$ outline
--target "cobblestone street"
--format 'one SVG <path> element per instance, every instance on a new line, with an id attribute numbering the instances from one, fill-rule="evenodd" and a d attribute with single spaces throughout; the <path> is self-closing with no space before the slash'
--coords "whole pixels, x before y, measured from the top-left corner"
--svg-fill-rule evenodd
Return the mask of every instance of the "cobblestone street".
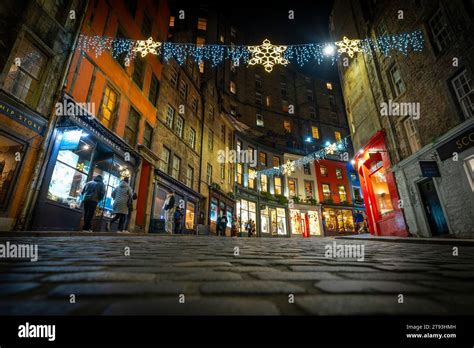
<path id="1" fill-rule="evenodd" d="M 26 260 L 3 260 L 0 264 L 0 313 L 4 315 L 86 315 L 101 314 L 110 315 L 133 314 L 158 315 L 280 315 L 426 314 L 474 314 L 474 255 L 472 247 L 459 246 L 459 256 L 453 256 L 451 245 L 438 245 L 373 241 L 353 241 L 329 238 L 295 239 L 271 239 L 223 238 L 204 236 L 95 236 L 10 238 L 8 242 L 19 244 L 38 244 L 39 258 L 37 262 Z M 335 242 L 339 244 L 362 243 L 365 247 L 365 261 L 329 259 L 325 257 L 325 245 Z M 69 303 L 72 293 L 75 297 L 75 303 Z M 399 303 L 399 294 L 403 294 L 403 303 Z M 0 243 L 5 244 L 7 239 L 1 238 Z M 131 255 L 125 256 L 128 247 Z"/>

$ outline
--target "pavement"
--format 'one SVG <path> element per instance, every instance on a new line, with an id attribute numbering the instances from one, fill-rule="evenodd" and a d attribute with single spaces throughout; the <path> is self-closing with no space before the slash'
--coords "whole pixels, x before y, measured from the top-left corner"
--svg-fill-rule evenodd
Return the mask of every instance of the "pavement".
<path id="1" fill-rule="evenodd" d="M 0 259 L 0 315 L 373 315 L 377 314 L 400 315 L 470 315 L 474 314 L 474 247 L 465 246 L 392 242 L 366 239 L 304 238 L 235 238 L 208 236 L 135 236 L 125 235 L 104 236 L 94 235 L 26 237 L 0 237 L 0 245 L 38 245 L 39 259 L 35 262 L 24 259 Z M 334 242 L 339 247 L 364 247 L 364 261 L 326 257 L 327 248 L 335 249 Z"/>

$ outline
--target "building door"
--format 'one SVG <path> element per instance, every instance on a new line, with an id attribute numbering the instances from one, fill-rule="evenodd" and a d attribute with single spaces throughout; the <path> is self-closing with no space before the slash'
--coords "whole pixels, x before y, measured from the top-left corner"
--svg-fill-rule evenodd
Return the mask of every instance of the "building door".
<path id="1" fill-rule="evenodd" d="M 450 233 L 449 231 L 439 198 L 434 184 L 433 179 L 429 179 L 418 184 L 421 195 L 423 206 L 427 217 L 431 232 L 432 236 L 437 236 Z"/>

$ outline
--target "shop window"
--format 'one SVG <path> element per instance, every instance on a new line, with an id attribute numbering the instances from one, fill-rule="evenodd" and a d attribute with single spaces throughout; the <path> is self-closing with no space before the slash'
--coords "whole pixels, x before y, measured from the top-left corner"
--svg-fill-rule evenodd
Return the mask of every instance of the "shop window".
<path id="1" fill-rule="evenodd" d="M 304 218 L 304 214 L 300 213 L 300 210 L 294 209 L 290 209 L 290 223 L 291 233 L 293 234 L 297 234 L 301 235 L 303 232 L 304 227 L 305 223 Z"/>
<path id="2" fill-rule="evenodd" d="M 256 170 L 253 168 L 249 168 L 248 171 L 248 187 L 251 189 L 255 189 L 255 184 Z"/>
<path id="3" fill-rule="evenodd" d="M 343 209 L 323 208 L 323 225 L 327 231 L 332 232 L 341 233 L 354 232 L 354 225 L 352 211 L 347 209 Z"/>
<path id="4" fill-rule="evenodd" d="M 342 168 L 336 168 L 336 178 L 339 179 L 343 179 L 343 173 Z"/>
<path id="5" fill-rule="evenodd" d="M 321 235 L 321 233 L 319 221 L 319 215 L 317 211 L 308 211 L 307 215 L 308 219 L 309 229 L 309 233 L 312 235 Z"/>
<path id="6" fill-rule="evenodd" d="M 174 179 L 179 180 L 180 169 L 181 163 L 181 158 L 175 155 L 173 157 L 172 171 L 171 175 Z"/>
<path id="7" fill-rule="evenodd" d="M 263 174 L 260 175 L 261 191 L 263 192 L 267 192 L 268 190 L 268 186 L 267 175 Z"/>
<path id="8" fill-rule="evenodd" d="M 377 209 L 378 214 L 381 216 L 393 212 L 393 207 L 388 185 L 386 177 L 386 173 L 385 168 L 381 167 L 371 174 L 370 175 L 370 180 L 375 198 L 375 202 Z"/>
<path id="9" fill-rule="evenodd" d="M 124 134 L 124 139 L 129 145 L 133 147 L 136 145 L 137 141 L 138 132 L 139 128 L 140 116 L 136 110 L 132 107 L 131 106 L 130 111 L 130 112 L 127 123 L 126 122 Z"/>
<path id="10" fill-rule="evenodd" d="M 238 163 L 237 166 L 237 183 L 240 185 L 242 185 L 243 167 L 244 166 L 240 163 Z"/>
<path id="11" fill-rule="evenodd" d="M 180 96 L 184 99 L 186 99 L 188 90 L 188 87 L 186 83 L 182 79 L 180 82 L 179 88 L 179 92 Z"/>
<path id="12" fill-rule="evenodd" d="M 113 89 L 108 86 L 106 86 L 104 91 L 104 95 L 102 101 L 101 114 L 100 119 L 102 124 L 107 128 L 111 129 L 116 111 L 117 102 L 118 98 L 117 93 Z"/>
<path id="13" fill-rule="evenodd" d="M 287 234 L 286 227 L 286 216 L 285 209 L 281 208 L 276 208 L 277 216 L 277 234 L 280 235 L 285 235 Z"/>
<path id="14" fill-rule="evenodd" d="M 208 163 L 207 165 L 206 176 L 206 180 L 209 186 L 210 184 L 211 186 L 212 180 L 212 165 Z"/>
<path id="15" fill-rule="evenodd" d="M 248 201 L 243 199 L 237 202 L 237 210 L 239 214 L 240 212 L 240 219 L 239 223 L 240 223 L 241 232 L 246 232 L 245 227 L 245 226 L 251 219 L 256 225 L 256 203 L 251 201 Z"/>
<path id="16" fill-rule="evenodd" d="M 297 188 L 297 183 L 296 179 L 291 179 L 293 178 L 289 179 L 288 180 L 288 189 L 289 197 L 298 197 Z"/>
<path id="17" fill-rule="evenodd" d="M 217 221 L 218 213 L 218 209 L 217 200 L 213 198 L 212 200 L 211 198 L 210 208 L 210 212 L 209 217 L 210 215 L 210 220 L 215 222 Z"/>
<path id="18" fill-rule="evenodd" d="M 261 151 L 259 154 L 259 157 L 260 161 L 259 161 L 261 166 L 267 166 L 267 155 L 266 153 Z M 253 151 L 252 152 L 253 154 Z"/>
<path id="19" fill-rule="evenodd" d="M 314 197 L 313 186 L 313 182 L 311 181 L 306 181 L 306 179 L 304 183 L 305 187 L 305 192 L 306 198 L 312 198 Z"/>
<path id="20" fill-rule="evenodd" d="M 282 181 L 280 177 L 275 177 L 274 180 L 274 190 L 276 195 L 281 195 L 282 193 Z"/>
<path id="21" fill-rule="evenodd" d="M 176 120 L 176 126 L 175 130 L 177 135 L 181 138 L 183 137 L 184 123 L 184 119 L 180 116 L 178 116 Z"/>
<path id="22" fill-rule="evenodd" d="M 208 133 L 208 149 L 211 151 L 213 151 L 214 139 L 214 134 L 212 130 L 209 130 Z"/>
<path id="23" fill-rule="evenodd" d="M 406 87 L 401 75 L 401 73 L 397 65 L 395 64 L 390 68 L 389 73 L 392 90 L 394 97 L 397 97 L 404 93 L 406 89 Z"/>
<path id="24" fill-rule="evenodd" d="M 264 119 L 263 115 L 259 114 L 256 114 L 256 125 L 260 127 L 264 127 Z"/>
<path id="25" fill-rule="evenodd" d="M 152 74 L 151 80 L 150 83 L 149 95 L 148 98 L 153 105 L 156 106 L 158 101 L 159 91 L 159 82 L 155 74 Z"/>
<path id="26" fill-rule="evenodd" d="M 338 185 L 338 191 L 340 203 L 348 201 L 346 191 L 345 186 L 341 185 Z"/>
<path id="27" fill-rule="evenodd" d="M 186 204 L 186 210 L 185 223 L 186 229 L 192 229 L 194 228 L 195 214 L 195 204 L 191 202 L 188 201 Z"/>
<path id="28" fill-rule="evenodd" d="M 4 83 L 3 89 L 32 107 L 35 108 L 41 91 L 40 84 L 42 76 L 46 67 L 47 59 L 45 55 L 28 40 L 24 38 L 20 43 L 17 51 L 15 54 L 15 61 L 12 62 Z"/>
<path id="29" fill-rule="evenodd" d="M 153 127 L 146 122 L 145 123 L 143 138 L 143 145 L 149 149 L 151 149 L 152 145 L 153 131 Z"/>
<path id="30" fill-rule="evenodd" d="M 23 160 L 26 147 L 25 144 L 1 131 L 0 132 L 0 210 L 5 210 L 8 206 L 11 197 L 14 191 L 15 186 Z M 64 184 L 66 187 L 62 189 L 57 189 L 59 199 L 64 199 L 66 204 L 70 201 L 76 203 L 77 196 L 75 187 L 79 187 L 83 183 L 82 176 L 83 172 L 75 173 L 76 166 L 67 167 L 67 164 L 62 165 L 69 169 L 68 175 L 65 175 L 64 182 L 60 182 L 61 174 L 59 169 L 57 180 L 58 185 Z M 82 162 L 86 161 L 86 156 L 84 153 Z M 69 189 L 67 189 L 67 185 L 66 180 L 69 180 Z M 74 155 L 79 159 L 79 155 Z M 87 160 L 90 160 L 90 154 Z"/>
<path id="31" fill-rule="evenodd" d="M 329 184 L 322 184 L 323 196 L 323 200 L 326 201 L 331 201 L 332 199 L 332 195 L 331 191 L 330 186 Z"/>
<path id="32" fill-rule="evenodd" d="M 203 18 L 198 18 L 197 29 L 202 30 L 207 30 L 207 19 Z"/>
<path id="33" fill-rule="evenodd" d="M 414 153 L 420 149 L 421 148 L 421 144 L 419 138 L 418 131 L 417 133 L 416 127 L 413 121 L 413 118 L 409 117 L 403 121 L 403 122 L 411 152 Z"/>
<path id="34" fill-rule="evenodd" d="M 311 127 L 312 131 L 312 137 L 315 139 L 319 139 L 319 131 L 318 127 L 314 126 Z"/>
<path id="35" fill-rule="evenodd" d="M 173 124 L 175 112 L 175 109 L 169 105 L 168 104 L 167 109 L 165 123 L 168 128 L 173 128 Z"/>
<path id="36" fill-rule="evenodd" d="M 450 32 L 448 28 L 448 23 L 443 11 L 440 7 L 433 16 L 428 21 L 432 36 L 435 43 L 438 51 L 441 51 L 447 47 L 448 47 L 451 37 Z"/>
<path id="37" fill-rule="evenodd" d="M 168 174 L 170 155 L 170 150 L 164 146 L 163 147 L 161 153 L 159 166 L 161 171 Z"/>
<path id="38" fill-rule="evenodd" d="M 280 157 L 276 156 L 273 156 L 273 167 L 279 167 L 281 164 Z"/>
<path id="39" fill-rule="evenodd" d="M 143 34 L 145 38 L 149 38 L 151 36 L 152 32 L 152 24 L 153 26 L 152 20 L 149 15 L 145 12 L 144 13 L 144 14 L 142 22 L 141 31 Z"/>
<path id="40" fill-rule="evenodd" d="M 341 141 L 342 137 L 340 132 L 338 131 L 336 131 L 335 134 L 335 141 L 337 142 Z"/>
<path id="41" fill-rule="evenodd" d="M 466 119 L 474 116 L 474 92 L 471 84 L 472 80 L 466 70 L 465 70 L 452 79 L 452 84 L 459 104 Z"/>
<path id="42" fill-rule="evenodd" d="M 187 167 L 186 180 L 186 184 L 189 188 L 193 189 L 194 175 L 194 171 L 193 167 L 189 166 Z"/>
<path id="43" fill-rule="evenodd" d="M 134 60 L 134 70 L 132 76 L 132 80 L 138 85 L 140 89 L 143 88 L 143 83 L 145 71 L 145 59 L 137 55 Z"/>
<path id="44" fill-rule="evenodd" d="M 321 164 L 320 167 L 320 175 L 324 177 L 327 177 L 328 175 L 328 171 L 326 166 Z"/>
<path id="45" fill-rule="evenodd" d="M 309 163 L 305 163 L 303 166 L 304 174 L 307 175 L 311 175 L 310 163 L 309 165 Z"/>
<path id="46" fill-rule="evenodd" d="M 189 131 L 189 145 L 193 150 L 195 147 L 196 135 L 196 131 L 192 128 L 190 128 Z"/>
<path id="47" fill-rule="evenodd" d="M 474 191 L 474 156 L 471 156 L 465 160 L 464 165 L 466 172 L 467 177 L 471 187 L 471 190 Z"/>

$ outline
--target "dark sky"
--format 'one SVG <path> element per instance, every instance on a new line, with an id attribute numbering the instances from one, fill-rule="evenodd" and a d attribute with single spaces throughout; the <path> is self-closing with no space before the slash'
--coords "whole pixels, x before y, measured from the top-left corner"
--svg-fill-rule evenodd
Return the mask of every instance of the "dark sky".
<path id="1" fill-rule="evenodd" d="M 333 0 L 315 0 L 311 1 L 303 0 L 297 0 L 281 2 L 268 2 L 268 6 L 259 1 L 253 1 L 254 5 L 249 1 L 242 2 L 230 0 L 225 0 L 232 4 L 237 4 L 232 9 L 232 19 L 238 27 L 245 28 L 245 31 L 251 34 L 246 40 L 245 44 L 260 44 L 266 37 L 274 44 L 288 44 L 317 43 L 330 41 L 329 30 L 329 15 L 331 11 Z M 319 65 L 313 61 L 309 61 L 302 70 L 309 74 L 338 81 L 336 66 L 329 62 Z M 294 10 L 294 20 L 288 19 L 288 10 Z"/>

